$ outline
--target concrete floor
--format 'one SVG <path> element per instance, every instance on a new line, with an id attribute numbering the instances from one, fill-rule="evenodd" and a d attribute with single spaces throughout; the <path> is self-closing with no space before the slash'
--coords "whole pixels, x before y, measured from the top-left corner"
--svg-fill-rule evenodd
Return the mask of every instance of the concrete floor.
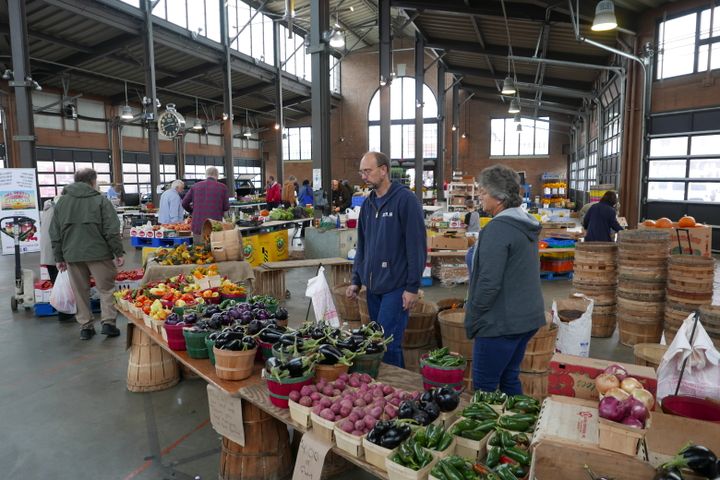
<path id="1" fill-rule="evenodd" d="M 37 318 L 23 309 L 13 315 L 9 304 L 13 289 L 14 265 L 12 256 L 1 256 L 0 261 L 0 297 L 3 303 L 0 308 L 0 425 L 2 432 L 0 447 L 0 478 L 7 480 L 61 479 L 84 480 L 110 479 L 141 480 L 197 477 L 207 480 L 217 477 L 219 452 L 195 460 L 191 456 L 218 448 L 220 439 L 209 424 L 205 383 L 200 380 L 187 380 L 166 391 L 142 394 L 128 392 L 126 388 L 127 353 L 125 349 L 125 318 L 119 318 L 118 325 L 123 332 L 121 337 L 112 339 L 99 335 L 87 342 L 79 340 L 79 325 L 59 323 L 55 317 Z M 308 303 L 304 296 L 307 278 L 314 276 L 314 269 L 297 269 L 289 272 L 286 282 L 293 299 L 286 302 L 292 323 L 304 321 Z M 591 352 L 592 357 L 632 362 L 632 350 L 619 344 L 616 336 L 609 339 L 592 339 Z M 548 309 L 553 298 L 567 297 L 571 284 L 569 280 L 543 281 L 544 296 Z M 423 289 L 430 300 L 465 296 L 466 286 L 444 287 L 437 284 Z M 148 459 L 158 451 L 162 451 L 162 462 L 167 465 L 177 462 L 175 475 Z M 140 264 L 140 252 L 127 246 L 127 268 L 133 268 Z M 24 267 L 38 270 L 39 254 L 27 254 L 22 257 Z M 374 478 L 361 472 L 352 472 L 352 478 Z"/>

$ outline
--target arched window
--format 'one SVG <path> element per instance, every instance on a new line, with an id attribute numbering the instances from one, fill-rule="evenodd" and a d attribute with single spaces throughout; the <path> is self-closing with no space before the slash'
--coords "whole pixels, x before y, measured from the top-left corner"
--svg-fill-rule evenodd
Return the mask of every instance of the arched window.
<path id="1" fill-rule="evenodd" d="M 400 77 L 394 79 L 391 85 L 391 121 L 390 152 L 383 152 L 390 154 L 391 159 L 396 161 L 400 164 L 414 161 L 415 155 L 415 111 L 416 107 L 415 84 L 415 79 L 410 77 Z M 423 100 L 424 104 L 423 113 L 424 118 L 423 135 L 423 158 L 427 160 L 435 160 L 437 156 L 437 121 L 438 110 L 436 97 L 427 85 L 423 85 Z M 368 116 L 369 130 L 369 151 L 380 151 L 380 93 L 378 89 L 370 101 Z"/>

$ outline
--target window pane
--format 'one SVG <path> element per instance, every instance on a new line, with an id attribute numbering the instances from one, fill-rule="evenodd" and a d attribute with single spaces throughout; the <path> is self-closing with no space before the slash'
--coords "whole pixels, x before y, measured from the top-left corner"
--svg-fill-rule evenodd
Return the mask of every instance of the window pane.
<path id="1" fill-rule="evenodd" d="M 705 159 L 701 160 L 690 160 L 690 167 L 689 178 L 720 178 L 720 159 Z"/>
<path id="2" fill-rule="evenodd" d="M 698 182 L 690 182 L 688 186 L 688 201 L 694 201 L 711 202 L 715 203 L 720 202 L 720 183 L 715 182 L 715 183 L 706 182 L 702 183 Z"/>
<path id="3" fill-rule="evenodd" d="M 206 36 L 210 39 L 220 43 L 220 20 L 219 16 L 220 14 L 216 4 L 213 0 L 206 0 Z M 233 26 L 236 22 L 235 10 L 233 9 L 228 20 L 231 27 Z M 237 30 L 232 30 L 232 27 L 230 30 L 231 39 L 237 32 Z M 228 9 L 230 7 L 233 2 L 228 2 Z"/>
<path id="4" fill-rule="evenodd" d="M 167 20 L 171 22 L 184 28 L 187 28 L 186 9 L 186 0 L 174 0 L 171 7 L 167 10 Z"/>
<path id="5" fill-rule="evenodd" d="M 40 196 L 43 198 L 51 198 L 56 196 L 56 188 L 54 187 L 40 187 Z"/>
<path id="6" fill-rule="evenodd" d="M 55 178 L 54 174 L 43 174 L 39 173 L 38 176 L 38 184 L 41 185 L 55 185 Z"/>
<path id="7" fill-rule="evenodd" d="M 407 119 L 414 119 L 416 107 L 415 82 L 407 77 L 402 77 L 403 85 L 403 90 L 402 88 L 403 96 L 402 101 L 403 109 L 402 118 Z"/>
<path id="8" fill-rule="evenodd" d="M 56 177 L 57 185 L 66 185 L 74 182 L 74 174 L 57 174 Z"/>
<path id="9" fill-rule="evenodd" d="M 505 119 L 491 119 L 491 156 L 502 156 L 504 153 L 504 133 Z"/>
<path id="10" fill-rule="evenodd" d="M 137 176 L 138 180 L 138 182 L 143 183 L 147 183 L 151 181 L 150 179 L 150 175 L 148 174 L 141 174 Z"/>
<path id="11" fill-rule="evenodd" d="M 97 180 L 100 185 L 100 183 L 104 183 L 108 184 L 111 183 L 110 175 L 108 174 L 98 174 L 97 176 Z"/>
<path id="12" fill-rule="evenodd" d="M 122 169 L 124 173 L 133 173 L 137 172 L 137 164 L 124 163 L 122 166 Z"/>
<path id="13" fill-rule="evenodd" d="M 143 164 L 141 163 L 137 165 L 138 170 L 136 171 L 144 173 L 149 173 L 150 171 L 150 165 L 148 164 Z"/>
<path id="14" fill-rule="evenodd" d="M 438 109 L 437 106 L 437 102 L 433 93 L 431 89 L 427 85 L 423 85 L 423 102 L 424 100 L 423 117 L 426 118 L 435 118 L 439 115 L 437 113 Z M 467 106 L 469 109 L 470 105 L 468 102 Z"/>
<path id="15" fill-rule="evenodd" d="M 530 119 L 522 119 L 520 125 L 522 125 L 522 132 L 517 132 L 520 139 L 520 149 L 519 151 L 520 155 L 533 155 L 534 151 L 534 121 Z M 515 128 L 517 131 L 517 124 L 515 124 Z"/>
<path id="16" fill-rule="evenodd" d="M 54 170 L 54 163 L 50 161 L 39 161 L 38 160 L 37 165 L 38 172 L 53 172 Z"/>
<path id="17" fill-rule="evenodd" d="M 403 159 L 415 159 L 415 125 L 402 125 L 403 137 Z"/>
<path id="18" fill-rule="evenodd" d="M 300 129 L 301 135 L 301 147 L 300 158 L 303 160 L 312 160 L 312 131 L 311 127 L 304 127 Z"/>
<path id="19" fill-rule="evenodd" d="M 248 55 L 252 55 L 252 46 L 251 27 L 247 26 L 242 32 L 238 38 L 236 46 L 237 50 Z M 250 18 L 250 7 L 242 1 L 237 1 L 238 19 L 237 28 L 239 29 L 246 25 Z M 281 34 L 282 32 L 282 27 L 281 28 Z"/>
<path id="20" fill-rule="evenodd" d="M 75 164 L 76 170 L 84 169 L 88 168 L 92 170 L 93 166 L 92 162 L 76 162 Z"/>
<path id="21" fill-rule="evenodd" d="M 137 183 L 137 175 L 133 174 L 123 174 L 123 183 Z"/>
<path id="22" fill-rule="evenodd" d="M 512 118 L 507 118 L 509 119 L 505 119 L 505 150 L 504 155 L 509 156 L 518 155 L 518 146 L 519 140 L 518 133 L 516 130 L 514 122 Z"/>
<path id="23" fill-rule="evenodd" d="M 402 131 L 402 125 L 391 125 L 391 158 L 396 159 L 401 159 L 403 152 L 402 148 L 403 144 Z"/>
<path id="24" fill-rule="evenodd" d="M 188 29 L 192 32 L 196 32 L 200 35 L 206 36 L 205 19 L 205 6 L 203 0 L 191 0 L 187 2 L 188 16 Z M 217 2 L 210 0 L 208 7 L 218 10 Z"/>
<path id="25" fill-rule="evenodd" d="M 272 64 L 274 63 L 274 40 L 273 21 L 269 18 L 262 14 L 264 25 L 264 44 L 265 52 L 267 52 L 267 55 L 265 55 L 265 63 Z"/>
<path id="26" fill-rule="evenodd" d="M 368 114 L 368 121 L 380 121 L 380 92 L 378 88 L 370 103 Z"/>
<path id="27" fill-rule="evenodd" d="M 424 124 L 423 129 L 423 154 L 424 158 L 437 158 L 437 124 Z"/>
<path id="28" fill-rule="evenodd" d="M 75 171 L 73 162 L 55 162 L 55 171 L 58 172 L 73 172 Z"/>
<path id="29" fill-rule="evenodd" d="M 657 78 L 664 78 L 693 73 L 695 48 L 696 12 L 661 23 L 662 28 L 659 32 L 659 38 L 658 73 Z"/>
<path id="30" fill-rule="evenodd" d="M 720 135 L 704 135 L 702 136 L 695 136 L 691 138 L 691 155 L 707 155 L 720 154 Z"/>
<path id="31" fill-rule="evenodd" d="M 125 184 L 124 186 L 123 184 L 124 191 L 127 193 L 138 193 L 138 189 L 137 184 Z"/>
<path id="32" fill-rule="evenodd" d="M 391 119 L 398 119 L 402 118 L 402 112 L 403 90 L 402 86 L 404 82 L 404 78 L 396 78 L 391 85 Z"/>
<path id="33" fill-rule="evenodd" d="M 649 178 L 685 178 L 686 174 L 686 160 L 670 160 L 666 161 L 649 161 Z"/>
<path id="34" fill-rule="evenodd" d="M 648 200 L 675 200 L 684 201 L 684 194 L 685 184 L 682 182 L 648 182 Z"/>
<path id="35" fill-rule="evenodd" d="M 380 126 L 369 126 L 368 143 L 368 151 L 381 151 L 380 144 Z"/>
<path id="36" fill-rule="evenodd" d="M 650 140 L 650 157 L 660 157 L 683 156 L 687 155 L 687 147 L 688 137 L 673 137 L 671 138 L 655 138 Z"/>
<path id="37" fill-rule="evenodd" d="M 541 121 L 539 120 L 535 122 L 535 155 L 548 155 L 549 151 L 549 121 Z"/>
<path id="38" fill-rule="evenodd" d="M 106 163 L 94 163 L 94 169 L 99 173 L 109 173 L 110 171 L 110 164 Z"/>

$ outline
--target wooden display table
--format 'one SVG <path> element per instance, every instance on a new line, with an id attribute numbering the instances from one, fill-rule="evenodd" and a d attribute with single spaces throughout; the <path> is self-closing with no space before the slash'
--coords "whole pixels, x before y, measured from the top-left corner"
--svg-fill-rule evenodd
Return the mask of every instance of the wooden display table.
<path id="1" fill-rule="evenodd" d="M 143 320 L 124 310 L 120 310 L 128 319 L 128 341 L 129 345 L 134 336 L 141 334 L 143 339 L 149 339 L 177 361 L 210 384 L 228 395 L 243 399 L 242 412 L 245 435 L 245 447 L 223 437 L 220 461 L 219 478 L 223 480 L 248 479 L 259 479 L 270 480 L 284 478 L 290 475 L 292 470 L 292 462 L 287 425 L 303 434 L 309 429 L 296 423 L 291 419 L 289 410 L 277 408 L 271 404 L 265 380 L 261 379 L 262 363 L 256 361 L 252 376 L 243 381 L 229 381 L 218 378 L 213 367 L 208 359 L 191 359 L 185 351 L 172 351 L 160 334 L 145 326 Z M 419 374 L 382 363 L 377 380 L 407 391 L 422 391 L 422 378 Z M 355 457 L 334 446 L 332 452 L 379 478 L 388 479 L 387 473 L 379 470 L 362 459 Z M 462 402 L 466 402 L 470 398 L 468 394 L 462 394 Z"/>
<path id="2" fill-rule="evenodd" d="M 322 265 L 329 268 L 330 277 L 329 282 L 331 288 L 343 284 L 349 284 L 352 276 L 353 261 L 337 257 L 332 258 L 295 260 L 291 260 L 276 262 L 266 262 L 254 269 L 255 282 L 254 285 L 256 293 L 270 295 L 274 296 L 279 299 L 285 298 L 286 287 L 285 286 L 285 275 L 287 270 L 293 268 L 305 268 L 312 267 L 316 268 Z"/>

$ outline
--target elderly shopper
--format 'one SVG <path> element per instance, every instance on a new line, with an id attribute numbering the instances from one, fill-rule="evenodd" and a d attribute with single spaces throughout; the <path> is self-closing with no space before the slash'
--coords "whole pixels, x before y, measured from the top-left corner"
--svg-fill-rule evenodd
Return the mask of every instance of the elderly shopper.
<path id="1" fill-rule="evenodd" d="M 585 241 L 609 242 L 613 240 L 614 233 L 623 230 L 617 219 L 616 205 L 618 200 L 617 193 L 613 191 L 606 191 L 600 201 L 590 207 L 587 211 L 582 220 L 583 228 L 586 230 Z"/>
<path id="2" fill-rule="evenodd" d="M 184 189 L 184 182 L 178 179 L 172 182 L 171 186 L 161 195 L 159 205 L 158 218 L 159 224 L 170 224 L 183 222 L 185 211 L 182 205 L 182 201 L 181 194 Z"/>
<path id="3" fill-rule="evenodd" d="M 109 337 L 115 337 L 121 334 L 116 325 L 117 312 L 114 306 L 113 297 L 117 268 L 124 264 L 124 252 L 120 236 L 120 223 L 114 208 L 108 199 L 97 190 L 97 172 L 90 168 L 77 171 L 74 176 L 75 182 L 65 187 L 62 195 L 57 201 L 50 228 L 50 235 L 56 266 L 60 272 L 67 270 L 77 306 L 77 321 L 81 324 L 80 339 L 89 341 L 95 334 L 93 314 L 90 309 L 90 276 L 94 278 L 96 287 L 100 295 L 102 328 L 101 333 Z"/>
<path id="4" fill-rule="evenodd" d="M 480 232 L 473 257 L 466 307 L 465 326 L 467 337 L 474 340 L 472 377 L 474 390 L 493 391 L 498 389 L 510 395 L 523 393 L 519 378 L 519 367 L 524 355 L 527 343 L 537 330 L 545 324 L 544 305 L 540 280 L 538 249 L 538 235 L 541 228 L 539 222 L 520 207 L 522 200 L 518 174 L 504 165 L 497 165 L 484 169 L 479 175 L 480 195 L 483 210 L 494 217 Z"/>

